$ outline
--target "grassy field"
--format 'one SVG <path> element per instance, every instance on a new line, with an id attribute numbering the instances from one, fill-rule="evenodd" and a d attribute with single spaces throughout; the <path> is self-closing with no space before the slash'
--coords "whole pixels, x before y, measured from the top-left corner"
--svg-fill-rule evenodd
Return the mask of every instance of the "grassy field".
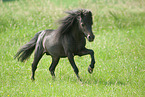
<path id="1" fill-rule="evenodd" d="M 0 97 L 35 97 L 47 97 L 84 97 L 82 96 L 91 97 L 145 97 L 145 5 L 145 0 L 17 0 L 1 0 L 0 5 Z M 51 61 L 51 56 L 44 56 L 40 62 L 35 77 L 36 79 L 33 83 L 30 79 L 31 73 L 31 64 L 33 60 L 33 55 L 27 62 L 23 63 L 19 62 L 13 58 L 19 48 L 27 42 L 39 31 L 47 29 L 56 29 L 59 25 L 57 21 L 67 15 L 63 12 L 65 11 L 79 8 L 84 8 L 92 10 L 94 22 L 93 27 L 93 31 L 96 36 L 94 42 L 91 43 L 87 42 L 87 47 L 93 49 L 95 52 L 95 56 L 96 62 L 94 72 L 90 75 L 87 70 L 88 66 L 90 63 L 90 56 L 75 57 L 76 63 L 79 69 L 81 78 L 83 83 L 80 83 L 77 79 L 67 59 L 61 59 L 56 69 L 56 81 L 52 80 L 51 76 L 48 69 L 50 65 Z"/>

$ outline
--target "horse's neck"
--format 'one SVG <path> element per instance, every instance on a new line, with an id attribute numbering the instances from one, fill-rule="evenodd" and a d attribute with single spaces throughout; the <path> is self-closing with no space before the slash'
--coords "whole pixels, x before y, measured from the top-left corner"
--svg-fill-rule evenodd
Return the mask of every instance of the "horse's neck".
<path id="1" fill-rule="evenodd" d="M 79 29 L 77 25 L 73 27 L 72 30 L 71 34 L 72 34 L 73 39 L 77 40 L 75 41 L 80 41 L 82 38 L 83 37 L 80 30 Z"/>

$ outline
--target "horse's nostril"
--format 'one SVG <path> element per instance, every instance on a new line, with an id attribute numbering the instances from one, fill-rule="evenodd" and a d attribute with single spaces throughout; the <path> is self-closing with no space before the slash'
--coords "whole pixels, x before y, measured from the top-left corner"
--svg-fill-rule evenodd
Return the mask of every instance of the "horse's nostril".
<path id="1" fill-rule="evenodd" d="M 94 35 L 90 36 L 92 35 L 88 35 L 87 38 L 90 42 L 94 40 L 95 36 Z"/>
<path id="2" fill-rule="evenodd" d="M 89 35 L 86 37 L 89 39 L 91 39 L 91 36 Z"/>

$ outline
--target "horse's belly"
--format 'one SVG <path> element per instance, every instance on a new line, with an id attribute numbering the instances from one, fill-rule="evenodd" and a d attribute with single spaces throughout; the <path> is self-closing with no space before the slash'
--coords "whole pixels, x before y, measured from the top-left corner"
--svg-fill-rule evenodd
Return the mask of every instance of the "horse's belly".
<path id="1" fill-rule="evenodd" d="M 50 43 L 48 44 L 46 44 L 45 48 L 48 53 L 52 56 L 65 57 L 66 57 L 64 50 L 61 44 L 59 43 L 53 43 L 55 44 Z"/>

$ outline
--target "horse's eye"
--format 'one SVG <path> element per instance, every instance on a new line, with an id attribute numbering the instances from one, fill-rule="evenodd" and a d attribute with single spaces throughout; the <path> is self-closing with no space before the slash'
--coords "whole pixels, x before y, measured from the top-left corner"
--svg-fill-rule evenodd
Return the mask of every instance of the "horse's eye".
<path id="1" fill-rule="evenodd" d="M 84 27 L 84 24 L 82 22 L 82 27 Z"/>

